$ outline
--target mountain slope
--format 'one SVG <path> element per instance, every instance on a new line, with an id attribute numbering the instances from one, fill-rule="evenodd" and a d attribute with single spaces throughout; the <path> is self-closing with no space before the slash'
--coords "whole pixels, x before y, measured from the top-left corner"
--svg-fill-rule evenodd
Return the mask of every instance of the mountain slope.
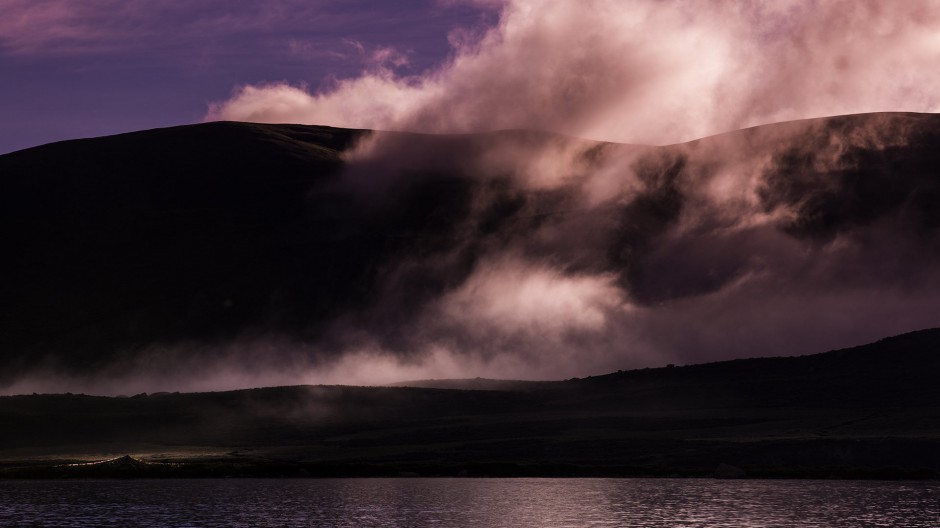
<path id="1" fill-rule="evenodd" d="M 445 349 L 456 365 L 509 357 L 520 365 L 543 365 L 543 377 L 644 365 L 781 354 L 830 348 L 940 323 L 940 176 L 940 114 L 865 114 L 763 126 L 665 148 L 613 145 L 524 131 L 458 136 L 375 133 L 310 126 L 213 123 L 59 143 L 0 156 L 0 297 L 0 384 L 49 373 L 88 379 L 127 377 L 126 387 L 151 374 L 197 382 L 217 365 L 237 366 L 249 384 L 254 372 L 307 373 L 358 351 L 376 351 L 409 364 Z"/>
<path id="2" fill-rule="evenodd" d="M 297 296 L 319 288 L 316 276 L 299 272 L 320 253 L 297 230 L 310 220 L 305 195 L 311 187 L 327 183 L 341 165 L 340 154 L 359 132 L 321 127 L 281 126 L 214 123 L 46 145 L 0 157 L 4 252 L 13 258 L 4 259 L 2 289 L 7 305 L 16 307 L 3 313 L 0 347 L 14 360 L 30 363 L 46 354 L 62 359 L 68 367 L 107 363 L 118 350 L 166 340 L 220 338 L 265 322 L 272 297 L 281 291 L 297 291 Z M 322 305 L 305 308 L 315 313 Z"/>

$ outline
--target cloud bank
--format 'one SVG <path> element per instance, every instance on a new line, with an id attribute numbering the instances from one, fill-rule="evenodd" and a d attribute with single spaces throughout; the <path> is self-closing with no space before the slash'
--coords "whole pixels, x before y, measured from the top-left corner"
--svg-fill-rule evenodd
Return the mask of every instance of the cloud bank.
<path id="1" fill-rule="evenodd" d="M 311 92 L 303 87 L 279 83 L 241 86 L 229 100 L 213 104 L 206 119 L 321 124 L 347 127 L 451 133 L 507 129 L 539 129 L 610 141 L 655 144 L 673 143 L 759 124 L 830 115 L 883 111 L 940 111 L 938 60 L 940 56 L 940 5 L 934 0 L 918 0 L 890 6 L 874 1 L 804 2 L 712 2 L 592 0 L 578 3 L 531 0 L 507 0 L 496 26 L 484 31 L 452 31 L 453 56 L 437 68 L 421 75 L 403 76 L 380 63 L 323 91 Z"/>

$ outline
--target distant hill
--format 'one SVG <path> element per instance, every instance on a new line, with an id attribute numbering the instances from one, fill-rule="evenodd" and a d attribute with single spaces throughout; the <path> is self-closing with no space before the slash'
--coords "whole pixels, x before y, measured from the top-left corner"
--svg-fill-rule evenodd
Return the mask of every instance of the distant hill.
<path id="1" fill-rule="evenodd" d="M 420 474 L 425 475 L 536 475 L 709 476 L 719 464 L 731 464 L 756 477 L 940 478 L 940 328 L 889 338 L 864 346 L 807 356 L 740 360 L 699 365 L 627 371 L 581 379 L 510 385 L 499 391 L 481 379 L 481 390 L 384 387 L 304 386 L 188 394 L 168 393 L 116 398 L 75 395 L 0 396 L 0 476 L 231 476 L 244 475 L 331 476 Z M 113 458 L 123 462 L 71 469 L 61 463 Z M 132 454 L 140 463 L 118 457 Z"/>
<path id="2" fill-rule="evenodd" d="M 608 388 L 615 391 L 615 397 L 622 401 L 638 401 L 640 392 L 656 389 L 655 405 L 659 406 L 680 394 L 690 395 L 683 406 L 712 405 L 715 395 L 738 391 L 733 400 L 755 406 L 792 405 L 814 406 L 819 402 L 868 405 L 918 406 L 920 402 L 940 402 L 940 385 L 933 387 L 929 378 L 940 371 L 940 329 L 929 329 L 883 339 L 874 343 L 830 352 L 786 357 L 754 358 L 681 366 L 630 370 L 562 381 L 531 381 L 476 378 L 460 379 L 419 380 L 397 383 L 390 386 L 465 390 L 530 392 L 539 391 L 583 391 L 594 396 L 608 395 Z"/>
<path id="3" fill-rule="evenodd" d="M 428 388 L 462 390 L 482 390 L 511 391 L 534 390 L 555 382 L 526 381 L 522 380 L 510 380 L 479 378 L 470 378 L 468 379 L 438 379 L 418 380 L 395 383 L 388 385 L 394 387 L 405 387 Z"/>

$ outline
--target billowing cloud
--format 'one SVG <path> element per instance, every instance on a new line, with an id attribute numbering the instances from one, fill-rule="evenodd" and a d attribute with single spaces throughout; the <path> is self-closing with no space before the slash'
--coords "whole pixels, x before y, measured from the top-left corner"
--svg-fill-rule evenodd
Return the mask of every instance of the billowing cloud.
<path id="1" fill-rule="evenodd" d="M 934 66 L 940 58 L 940 7 L 935 0 L 918 0 L 888 7 L 878 1 L 842 2 L 725 2 L 702 5 L 679 1 L 597 0 L 576 3 L 533 0 L 509 0 L 504 4 L 498 25 L 481 33 L 453 32 L 453 57 L 433 71 L 417 76 L 402 76 L 379 65 L 323 91 L 311 92 L 303 87 L 277 83 L 242 86 L 229 100 L 213 104 L 207 119 L 307 123 L 351 127 L 436 132 L 464 132 L 514 128 L 551 130 L 577 136 L 623 142 L 664 144 L 765 123 L 840 114 L 880 111 L 940 111 L 940 74 Z"/>

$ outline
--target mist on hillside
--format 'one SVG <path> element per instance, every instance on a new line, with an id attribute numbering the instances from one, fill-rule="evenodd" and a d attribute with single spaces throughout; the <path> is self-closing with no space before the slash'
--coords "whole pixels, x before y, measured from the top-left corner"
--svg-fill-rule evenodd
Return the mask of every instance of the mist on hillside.
<path id="1" fill-rule="evenodd" d="M 685 364 L 743 357 L 815 353 L 936 325 L 940 306 L 938 267 L 940 218 L 932 205 L 940 195 L 937 118 L 918 114 L 871 114 L 758 127 L 688 143 L 656 148 L 589 141 L 543 133 L 510 132 L 465 136 L 434 136 L 392 133 L 365 134 L 343 151 L 333 177 L 303 187 L 297 219 L 271 225 L 284 240 L 238 235 L 190 263 L 222 267 L 189 289 L 181 287 L 166 320 L 149 320 L 145 299 L 130 299 L 139 325 L 151 325 L 150 338 L 104 339 L 82 355 L 65 340 L 54 350 L 7 352 L 6 362 L 19 372 L 6 380 L 5 393 L 73 391 L 111 394 L 163 390 L 200 390 L 309 383 L 377 384 L 411 379 L 476 377 L 557 379 L 672 363 Z M 228 302 L 242 315 L 218 328 L 187 330 L 177 322 L 199 322 L 205 310 L 232 313 Z M 224 258 L 230 244 L 241 253 L 269 252 L 267 269 Z M 168 266 L 184 272 L 196 253 L 167 255 Z M 186 239 L 185 224 L 169 230 Z M 82 301 L 94 306 L 96 292 Z"/>

